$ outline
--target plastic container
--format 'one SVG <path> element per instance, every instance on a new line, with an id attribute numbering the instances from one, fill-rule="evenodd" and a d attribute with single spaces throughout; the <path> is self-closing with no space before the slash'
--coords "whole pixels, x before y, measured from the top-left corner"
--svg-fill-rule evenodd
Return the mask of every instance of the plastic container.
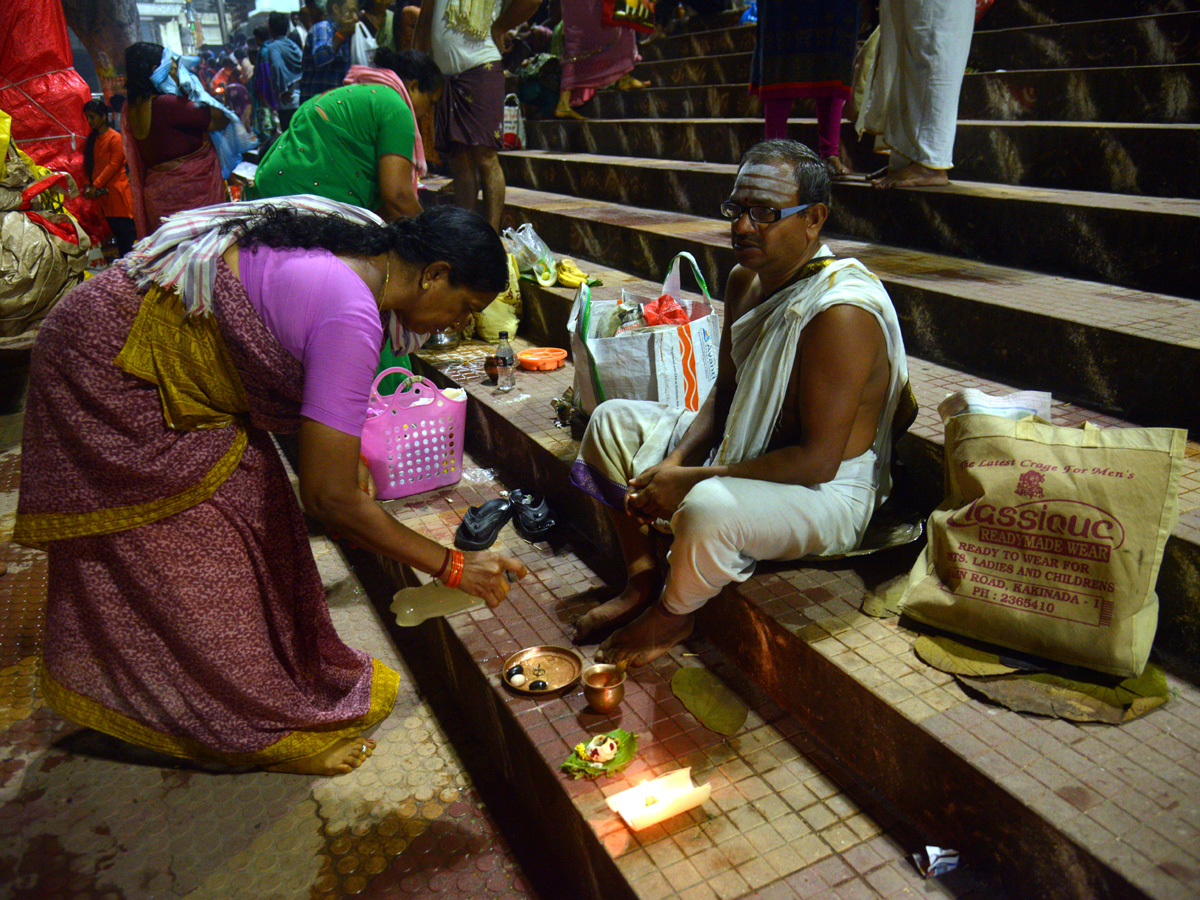
<path id="1" fill-rule="evenodd" d="M 518 353 L 518 361 L 522 369 L 534 371 L 551 371 L 564 366 L 567 352 L 559 348 L 531 348 Z"/>

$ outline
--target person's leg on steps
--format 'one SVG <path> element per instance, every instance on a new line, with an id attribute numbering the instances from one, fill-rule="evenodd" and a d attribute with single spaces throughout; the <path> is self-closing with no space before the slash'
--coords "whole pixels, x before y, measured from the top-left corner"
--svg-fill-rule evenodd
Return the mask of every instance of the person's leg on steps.
<path id="1" fill-rule="evenodd" d="M 765 126 L 764 131 L 765 140 L 787 138 L 787 122 L 792 106 L 792 99 L 773 98 L 763 100 Z"/>
<path id="2" fill-rule="evenodd" d="M 474 147 L 471 148 L 483 195 L 480 212 L 499 234 L 505 198 L 505 180 L 496 149 L 488 147 Z"/>
<path id="3" fill-rule="evenodd" d="M 842 113 L 845 102 L 844 98 L 831 96 L 816 98 L 816 105 L 818 128 L 818 154 L 824 162 L 832 177 L 840 177 L 851 173 L 839 157 Z"/>
<path id="4" fill-rule="evenodd" d="M 470 148 L 455 144 L 450 154 L 449 161 L 452 175 L 455 200 L 457 205 L 466 209 L 477 211 L 479 184 L 473 156 Z"/>

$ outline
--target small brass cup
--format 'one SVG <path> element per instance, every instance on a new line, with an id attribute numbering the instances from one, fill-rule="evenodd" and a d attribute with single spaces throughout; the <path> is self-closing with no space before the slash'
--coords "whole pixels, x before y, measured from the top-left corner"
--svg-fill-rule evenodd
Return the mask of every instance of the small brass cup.
<path id="1" fill-rule="evenodd" d="M 611 713 L 618 708 L 625 695 L 625 673 L 615 665 L 607 664 L 598 664 L 585 669 L 582 674 L 584 696 L 593 710 L 600 713 Z"/>

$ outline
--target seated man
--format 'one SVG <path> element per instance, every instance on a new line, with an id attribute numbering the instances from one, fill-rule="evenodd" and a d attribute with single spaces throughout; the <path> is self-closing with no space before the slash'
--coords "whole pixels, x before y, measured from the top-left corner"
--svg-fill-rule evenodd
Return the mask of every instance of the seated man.
<path id="1" fill-rule="evenodd" d="M 905 351 L 894 308 L 881 282 L 854 259 L 836 260 L 819 238 L 830 204 L 830 180 L 822 161 L 806 146 L 786 139 L 759 143 L 742 158 L 731 197 L 720 209 L 731 222 L 732 244 L 739 262 L 728 277 L 717 383 L 697 414 L 671 409 L 661 403 L 613 400 L 600 405 L 592 416 L 572 472 L 573 482 L 609 505 L 628 573 L 625 592 L 585 614 L 577 624 L 577 643 L 604 629 L 623 626 L 600 647 L 605 660 L 648 663 L 691 634 L 693 613 L 727 584 L 749 578 L 757 560 L 781 560 L 845 552 L 857 546 L 874 511 L 890 491 L 891 420 L 907 379 Z M 674 536 L 665 583 L 658 572 L 647 524 L 668 521 Z"/>

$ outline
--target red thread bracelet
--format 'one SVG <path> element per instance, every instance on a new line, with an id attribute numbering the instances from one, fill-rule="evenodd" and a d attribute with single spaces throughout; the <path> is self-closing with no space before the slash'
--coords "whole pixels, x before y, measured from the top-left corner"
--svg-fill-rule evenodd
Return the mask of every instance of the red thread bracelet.
<path id="1" fill-rule="evenodd" d="M 434 575 L 434 579 L 439 580 L 446 571 L 451 561 L 453 551 L 447 548 L 443 562 L 440 568 Z"/>

